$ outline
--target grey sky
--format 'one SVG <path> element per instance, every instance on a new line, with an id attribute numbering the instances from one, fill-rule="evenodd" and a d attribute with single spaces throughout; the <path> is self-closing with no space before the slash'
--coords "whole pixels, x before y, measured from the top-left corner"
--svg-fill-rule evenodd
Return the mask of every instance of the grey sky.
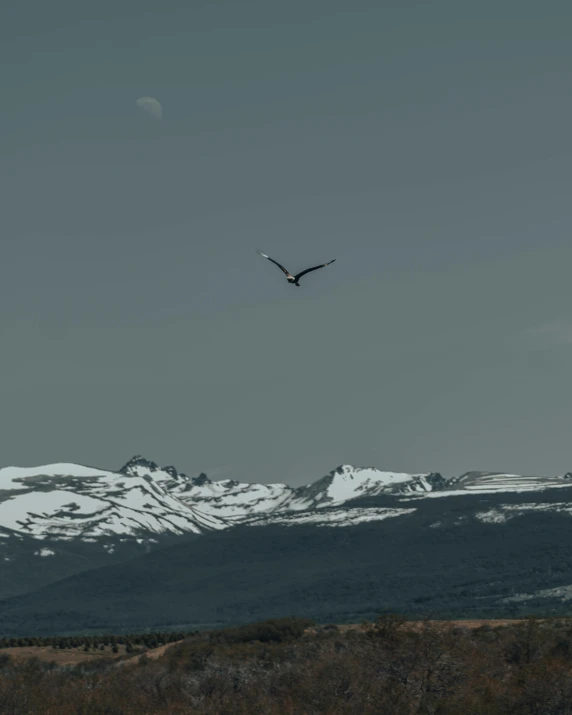
<path id="1" fill-rule="evenodd" d="M 399 2 L 318 0 L 203 2 L 129 0 L 92 3 L 30 0 L 4 9 L 0 26 L 0 249 L 0 464 L 28 465 L 70 460 L 115 469 L 136 452 L 186 471 L 255 481 L 305 483 L 343 462 L 404 471 L 490 469 L 543 473 L 571 471 L 572 365 L 571 207 L 572 159 L 572 6 L 567 2 Z M 279 270 L 255 254 L 258 247 L 294 270 L 337 257 L 337 263 L 304 279 L 301 289 L 289 287 Z M 155 96 L 164 107 L 160 122 L 138 110 L 136 99 Z"/>

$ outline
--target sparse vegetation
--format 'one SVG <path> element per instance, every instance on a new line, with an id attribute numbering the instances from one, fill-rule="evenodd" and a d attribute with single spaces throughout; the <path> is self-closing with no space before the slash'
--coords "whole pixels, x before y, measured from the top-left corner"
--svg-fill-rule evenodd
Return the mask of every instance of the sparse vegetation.
<path id="1" fill-rule="evenodd" d="M 355 628 L 316 626 L 304 618 L 277 619 L 237 628 L 190 634 L 182 642 L 169 646 L 157 660 L 142 655 L 118 667 L 116 659 L 100 658 L 74 666 L 60 667 L 34 659 L 19 661 L 9 657 L 9 647 L 0 653 L 0 712 L 15 715 L 31 713 L 140 715 L 176 713 L 294 715 L 309 713 L 345 714 L 440 715 L 565 715 L 572 713 L 572 620 L 526 618 L 523 622 L 469 628 L 458 622 L 408 622 L 401 616 L 386 615 Z"/>

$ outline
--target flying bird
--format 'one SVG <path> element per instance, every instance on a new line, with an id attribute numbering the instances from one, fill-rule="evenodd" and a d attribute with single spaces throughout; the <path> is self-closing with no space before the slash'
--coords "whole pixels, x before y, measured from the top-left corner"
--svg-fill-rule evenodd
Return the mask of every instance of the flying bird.
<path id="1" fill-rule="evenodd" d="M 331 260 L 327 263 L 322 264 L 306 269 L 295 275 L 293 275 L 284 267 L 276 261 L 261 251 L 257 251 L 260 255 L 267 259 L 279 267 L 284 273 L 289 283 L 300 287 L 299 279 L 306 274 L 316 270 L 320 268 L 325 267 L 336 261 L 336 259 Z"/>

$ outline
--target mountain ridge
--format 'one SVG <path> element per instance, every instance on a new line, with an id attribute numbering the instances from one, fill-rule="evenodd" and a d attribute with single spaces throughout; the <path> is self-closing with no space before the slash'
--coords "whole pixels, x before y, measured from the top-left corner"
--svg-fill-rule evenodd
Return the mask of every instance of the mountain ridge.
<path id="1" fill-rule="evenodd" d="M 283 483 L 267 484 L 240 482 L 230 479 L 212 481 L 204 472 L 192 477 L 170 465 L 162 467 L 140 455 L 135 455 L 115 472 L 73 463 L 59 463 L 30 467 L 5 467 L 0 469 L 0 537 L 28 536 L 38 540 L 67 540 L 78 538 L 87 541 L 108 540 L 116 537 L 154 542 L 160 535 L 202 534 L 243 524 L 287 518 L 293 524 L 297 514 L 307 522 L 308 515 L 334 507 L 341 508 L 350 503 L 376 496 L 394 494 L 415 498 L 440 497 L 472 493 L 533 491 L 572 485 L 572 473 L 551 477 L 525 476 L 502 472 L 466 472 L 459 476 L 446 479 L 438 472 L 411 474 L 343 464 L 313 482 L 295 488 Z"/>

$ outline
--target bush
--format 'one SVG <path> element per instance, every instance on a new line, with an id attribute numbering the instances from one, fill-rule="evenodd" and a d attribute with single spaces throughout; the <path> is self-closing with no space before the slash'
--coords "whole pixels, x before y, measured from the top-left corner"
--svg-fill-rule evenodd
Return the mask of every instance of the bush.
<path id="1" fill-rule="evenodd" d="M 212 643 L 243 643 L 257 641 L 264 643 L 279 643 L 300 638 L 308 628 L 315 625 L 314 621 L 306 618 L 292 617 L 277 619 L 271 619 L 258 623 L 227 629 L 212 633 L 210 638 Z"/>

